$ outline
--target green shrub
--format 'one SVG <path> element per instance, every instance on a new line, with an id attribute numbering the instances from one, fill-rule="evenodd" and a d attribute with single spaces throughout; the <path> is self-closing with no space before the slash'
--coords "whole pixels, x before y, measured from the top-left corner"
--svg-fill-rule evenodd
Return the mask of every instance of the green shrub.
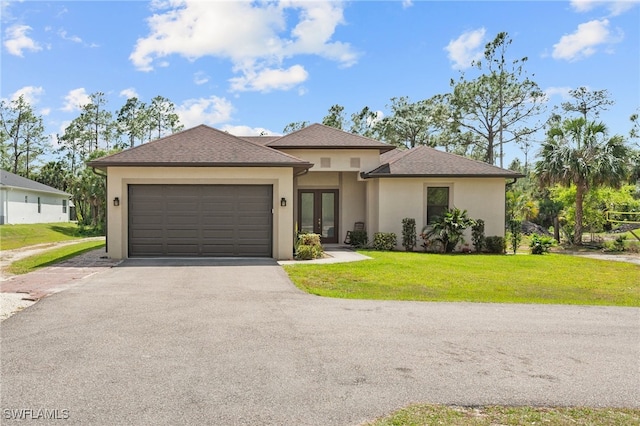
<path id="1" fill-rule="evenodd" d="M 509 238 L 510 236 L 511 247 L 514 255 L 515 255 L 518 248 L 522 239 L 522 223 L 520 220 L 510 219 L 508 224 L 510 233 Z"/>
<path id="2" fill-rule="evenodd" d="M 613 241 L 606 241 L 604 245 L 604 251 L 613 252 L 621 252 L 625 251 L 625 242 L 627 238 L 627 236 L 623 234 L 624 235 L 620 235 Z"/>
<path id="3" fill-rule="evenodd" d="M 477 219 L 471 228 L 472 230 L 472 242 L 474 246 L 476 252 L 481 253 L 486 244 L 485 239 L 485 222 L 481 219 Z"/>
<path id="4" fill-rule="evenodd" d="M 486 248 L 487 252 L 497 254 L 504 254 L 506 249 L 506 242 L 504 238 L 499 236 L 489 236 L 485 238 Z"/>
<path id="5" fill-rule="evenodd" d="M 531 253 L 540 255 L 549 252 L 550 248 L 554 246 L 557 242 L 552 237 L 546 236 L 541 236 L 537 234 L 532 234 L 530 243 Z"/>
<path id="6" fill-rule="evenodd" d="M 429 225 L 422 230 L 422 234 L 426 235 L 427 239 L 434 239 L 440 243 L 445 253 L 452 253 L 457 244 L 463 241 L 463 236 L 465 229 L 473 225 L 475 221 L 469 218 L 466 210 L 461 210 L 454 207 L 445 212 Z"/>
<path id="7" fill-rule="evenodd" d="M 391 251 L 396 247 L 397 243 L 397 237 L 395 233 L 387 233 L 377 232 L 379 233 L 374 233 L 373 248 L 380 251 Z"/>
<path id="8" fill-rule="evenodd" d="M 298 234 L 298 237 L 295 248 L 296 253 L 294 257 L 298 260 L 308 260 L 320 258 L 323 256 L 324 251 L 320 241 L 320 235 L 311 233 Z"/>
<path id="9" fill-rule="evenodd" d="M 416 245 L 416 239 L 417 241 L 416 232 L 416 223 L 414 218 L 404 218 L 402 221 L 402 244 L 406 251 L 412 251 Z"/>
<path id="10" fill-rule="evenodd" d="M 354 247 L 359 248 L 366 247 L 368 243 L 368 236 L 366 231 L 362 230 L 358 231 L 351 231 L 350 236 L 350 245 Z"/>

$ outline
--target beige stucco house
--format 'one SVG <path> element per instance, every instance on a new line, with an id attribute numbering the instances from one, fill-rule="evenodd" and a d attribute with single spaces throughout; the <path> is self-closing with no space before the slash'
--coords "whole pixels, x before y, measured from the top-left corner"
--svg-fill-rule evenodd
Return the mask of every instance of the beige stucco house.
<path id="1" fill-rule="evenodd" d="M 430 221 L 430 217 L 446 208 L 454 206 L 468 211 L 470 217 L 485 220 L 485 235 L 505 235 L 505 184 L 519 177 L 518 173 L 426 147 L 400 151 L 387 144 L 318 124 L 314 124 L 285 136 L 239 137 L 203 125 L 133 148 L 89 162 L 89 166 L 107 173 L 108 253 L 111 258 L 181 256 L 245 256 L 287 259 L 292 258 L 295 230 L 320 234 L 324 244 L 341 243 L 355 222 L 364 222 L 371 240 L 374 232 L 394 232 L 400 237 L 403 217 L 415 218 L 418 230 Z"/>

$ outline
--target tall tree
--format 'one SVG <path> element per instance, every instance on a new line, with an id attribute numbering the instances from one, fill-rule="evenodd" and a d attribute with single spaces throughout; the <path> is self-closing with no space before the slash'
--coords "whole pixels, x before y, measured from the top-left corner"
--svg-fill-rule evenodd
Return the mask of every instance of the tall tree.
<path id="1" fill-rule="evenodd" d="M 116 125 L 115 123 L 117 137 L 125 136 L 127 140 L 127 147 L 135 147 L 136 141 L 143 143 L 147 131 L 150 127 L 150 118 L 147 106 L 136 97 L 127 98 L 126 104 L 117 112 Z"/>
<path id="2" fill-rule="evenodd" d="M 372 110 L 366 105 L 361 111 L 351 114 L 351 125 L 349 130 L 351 133 L 360 135 L 366 137 L 374 137 L 374 127 L 380 119 L 377 112 Z"/>
<path id="3" fill-rule="evenodd" d="M 112 113 L 106 110 L 107 101 L 104 92 L 95 92 L 89 96 L 90 102 L 82 107 L 80 118 L 87 133 L 87 139 L 91 141 L 89 145 L 89 153 L 101 148 L 101 143 L 108 150 L 112 137 Z"/>
<path id="4" fill-rule="evenodd" d="M 184 126 L 180 124 L 179 116 L 175 112 L 175 105 L 168 99 L 161 96 L 157 96 L 152 99 L 151 103 L 147 109 L 151 125 L 149 129 L 149 140 L 156 138 L 160 138 L 169 134 L 182 130 Z"/>
<path id="5" fill-rule="evenodd" d="M 37 160 L 37 157 L 45 152 L 47 139 L 44 133 L 43 119 L 35 114 L 31 106 L 21 94 L 17 99 L 7 102 L 3 100 L 0 104 L 0 141 L 2 148 L 2 167 L 10 170 L 14 173 L 29 178 L 31 170 L 32 163 Z"/>
<path id="6" fill-rule="evenodd" d="M 298 122 L 292 122 L 285 126 L 286 127 L 282 130 L 284 134 L 288 134 L 302 129 L 308 126 L 309 122 L 307 121 L 300 121 Z"/>
<path id="7" fill-rule="evenodd" d="M 397 146 L 411 148 L 422 145 L 436 146 L 440 141 L 437 135 L 444 128 L 448 114 L 442 112 L 447 110 L 438 96 L 417 102 L 411 102 L 408 97 L 391 97 L 391 105 L 387 105 L 391 111 L 390 115 L 377 122 L 374 129 L 378 139 Z"/>
<path id="8" fill-rule="evenodd" d="M 35 178 L 36 181 L 60 190 L 63 191 L 67 191 L 70 181 L 71 176 L 64 162 L 64 161 L 59 160 L 57 161 L 49 161 L 40 168 L 39 172 Z"/>
<path id="9" fill-rule="evenodd" d="M 344 107 L 340 105 L 336 104 L 329 108 L 328 114 L 323 118 L 322 123 L 324 125 L 336 128 L 342 130 L 344 130 L 346 122 L 344 111 Z"/>
<path id="10" fill-rule="evenodd" d="M 484 153 L 484 161 L 494 165 L 496 153 L 500 160 L 500 166 L 503 166 L 504 145 L 516 141 L 524 141 L 543 126 L 531 121 L 543 112 L 545 96 L 536 83 L 527 77 L 523 67 L 527 61 L 527 57 L 509 61 L 506 57 L 507 50 L 512 41 L 506 32 L 500 32 L 494 40 L 485 46 L 484 60 L 472 63 L 483 73 L 473 80 L 467 80 L 463 73 L 458 81 L 451 80 L 452 93 L 448 97 L 452 110 L 452 119 L 456 125 L 476 135 Z"/>
<path id="11" fill-rule="evenodd" d="M 600 111 L 607 110 L 609 106 L 613 105 L 614 101 L 610 99 L 610 95 L 606 89 L 592 91 L 585 87 L 580 87 L 576 89 L 569 90 L 569 94 L 574 100 L 561 103 L 562 109 L 566 112 L 576 112 L 580 114 L 585 121 L 596 120 L 599 116 Z"/>
<path id="12" fill-rule="evenodd" d="M 581 117 L 552 122 L 540 154 L 541 160 L 536 163 L 535 171 L 541 185 L 549 185 L 558 184 L 568 187 L 575 184 L 576 190 L 576 208 L 573 241 L 575 245 L 582 245 L 584 197 L 590 188 L 605 185 L 617 187 L 627 178 L 628 170 L 628 149 L 624 144 L 624 140 L 621 136 L 607 137 L 607 127 L 603 123 L 589 122 Z"/>

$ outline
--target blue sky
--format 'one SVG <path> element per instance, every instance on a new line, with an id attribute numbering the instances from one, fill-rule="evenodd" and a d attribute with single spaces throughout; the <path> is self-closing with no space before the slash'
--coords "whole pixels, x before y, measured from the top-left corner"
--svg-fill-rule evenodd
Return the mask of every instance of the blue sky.
<path id="1" fill-rule="evenodd" d="M 237 134 L 279 134 L 289 122 L 300 121 L 320 122 L 332 104 L 344 105 L 347 116 L 367 106 L 386 115 L 391 97 L 407 96 L 414 101 L 449 91 L 449 81 L 463 71 L 471 77 L 477 73 L 468 65 L 500 31 L 508 32 L 513 41 L 507 53 L 511 59 L 527 56 L 526 71 L 548 95 L 548 112 L 565 99 L 569 89 L 585 86 L 593 90 L 607 89 L 616 104 L 601 116 L 613 133 L 628 134 L 630 127 L 628 117 L 640 107 L 640 4 L 637 0 L 615 1 L 406 1 L 290 1 L 244 2 L 159 0 L 150 2 L 134 1 L 2 2 L 2 50 L 0 98 L 13 99 L 22 93 L 42 116 L 49 134 L 61 133 L 90 94 L 102 90 L 107 96 L 109 110 L 116 111 L 133 95 L 147 103 L 157 94 L 172 100 L 186 128 L 203 123 Z M 523 155 L 515 146 L 509 148 L 506 161 Z"/>

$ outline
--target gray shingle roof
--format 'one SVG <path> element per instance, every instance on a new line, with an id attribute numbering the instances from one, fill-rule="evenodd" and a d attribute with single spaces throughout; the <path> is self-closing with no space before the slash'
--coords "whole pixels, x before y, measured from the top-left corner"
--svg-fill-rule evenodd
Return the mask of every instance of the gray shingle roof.
<path id="1" fill-rule="evenodd" d="M 470 159 L 457 155 L 441 151 L 425 146 L 421 146 L 402 151 L 398 150 L 387 153 L 381 156 L 382 165 L 371 171 L 362 175 L 366 178 L 383 177 L 499 177 L 512 178 L 523 177 L 520 173 L 498 167 L 482 162 Z"/>
<path id="2" fill-rule="evenodd" d="M 393 150 L 393 146 L 382 142 L 347 132 L 331 127 L 316 123 L 267 143 L 266 146 L 278 149 L 292 149 L 296 148 L 303 149 L 376 149 L 382 152 Z"/>
<path id="3" fill-rule="evenodd" d="M 292 167 L 302 169 L 307 169 L 313 165 L 296 157 L 263 146 L 204 125 L 199 126 L 114 154 L 91 161 L 86 164 L 92 167 L 102 168 L 110 166 L 178 166 L 201 167 L 213 166 L 246 167 Z"/>
<path id="4" fill-rule="evenodd" d="M 282 137 L 283 136 L 238 136 L 242 139 L 246 140 L 250 142 L 256 143 L 263 146 L 270 142 L 271 142 Z"/>
<path id="5" fill-rule="evenodd" d="M 5 187 L 19 188 L 29 190 L 50 193 L 61 195 L 71 196 L 70 194 L 52 187 L 23 177 L 4 170 L 0 170 L 0 186 Z"/>

